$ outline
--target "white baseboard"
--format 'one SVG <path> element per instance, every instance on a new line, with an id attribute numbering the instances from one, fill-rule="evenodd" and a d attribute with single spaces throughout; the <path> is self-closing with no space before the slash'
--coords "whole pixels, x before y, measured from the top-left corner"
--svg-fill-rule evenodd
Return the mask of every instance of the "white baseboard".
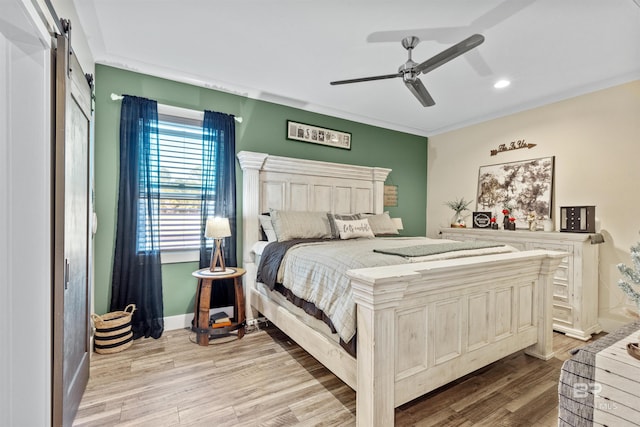
<path id="1" fill-rule="evenodd" d="M 185 314 L 165 317 L 164 320 L 164 330 L 167 331 L 187 328 L 191 327 L 194 314 L 192 313 Z M 235 316 L 234 309 L 233 305 L 228 307 L 225 307 L 210 309 L 209 314 L 211 315 L 220 312 L 224 311 L 230 318 Z"/>

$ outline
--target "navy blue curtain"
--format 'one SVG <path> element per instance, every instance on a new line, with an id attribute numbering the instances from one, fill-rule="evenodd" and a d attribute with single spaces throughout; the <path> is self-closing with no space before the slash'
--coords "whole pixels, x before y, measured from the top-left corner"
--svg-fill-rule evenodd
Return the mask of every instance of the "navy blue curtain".
<path id="1" fill-rule="evenodd" d="M 232 236 L 223 240 L 223 255 L 227 266 L 237 266 L 236 249 L 236 192 L 235 169 L 235 116 L 217 112 L 205 111 L 203 123 L 203 163 L 202 178 L 203 186 L 201 196 L 201 234 L 200 255 L 199 264 L 201 269 L 210 266 L 212 246 L 211 240 L 204 237 L 207 217 L 221 217 L 229 219 Z M 216 285 L 212 290 L 212 307 L 221 307 L 233 305 L 234 295 L 233 281 L 231 280 Z"/>
<path id="2" fill-rule="evenodd" d="M 112 279 L 112 291 L 110 311 L 122 310 L 131 302 L 137 306 L 132 318 L 132 328 L 134 339 L 145 337 L 159 338 L 164 330 L 161 265 L 159 241 L 159 149 L 157 103 L 151 100 L 132 96 L 124 96 L 121 107 L 120 126 L 120 163 L 117 226 Z"/>

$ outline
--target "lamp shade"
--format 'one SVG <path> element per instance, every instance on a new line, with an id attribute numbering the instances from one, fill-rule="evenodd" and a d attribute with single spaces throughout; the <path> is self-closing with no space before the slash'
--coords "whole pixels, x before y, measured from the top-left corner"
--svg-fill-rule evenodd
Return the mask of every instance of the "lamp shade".
<path id="1" fill-rule="evenodd" d="M 394 224 L 398 230 L 402 230 L 403 229 L 403 225 L 402 220 L 401 218 L 391 218 Z"/>
<path id="2" fill-rule="evenodd" d="M 206 224 L 205 237 L 210 238 L 215 238 L 219 239 L 231 236 L 231 232 L 228 218 L 213 217 L 215 218 L 208 218 Z"/>

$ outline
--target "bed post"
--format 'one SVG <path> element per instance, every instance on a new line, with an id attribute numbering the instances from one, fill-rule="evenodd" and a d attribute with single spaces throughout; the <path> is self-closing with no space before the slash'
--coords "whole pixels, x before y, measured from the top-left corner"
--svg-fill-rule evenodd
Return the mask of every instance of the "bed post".
<path id="1" fill-rule="evenodd" d="M 536 312 L 537 320 L 537 343 L 525 350 L 525 353 L 534 357 L 544 360 L 548 360 L 554 357 L 553 344 L 553 320 L 552 316 L 553 300 L 553 277 L 561 261 L 566 255 L 566 253 L 556 252 L 547 252 L 547 257 L 542 260 L 540 270 L 537 286 L 538 291 L 537 296 L 537 308 Z"/>
<path id="2" fill-rule="evenodd" d="M 386 168 L 374 167 L 372 170 L 372 180 L 374 184 L 373 193 L 373 212 L 377 214 L 383 213 L 384 209 L 384 183 L 391 170 Z"/>
<path id="3" fill-rule="evenodd" d="M 359 427 L 375 427 L 390 426 L 394 425 L 395 392 L 395 354 L 396 342 L 395 309 L 402 299 L 408 284 L 405 277 L 394 277 L 392 282 L 368 280 L 350 275 L 353 294 L 357 307 L 357 335 L 358 343 L 356 409 L 356 422 Z"/>
<path id="4" fill-rule="evenodd" d="M 247 274 L 243 277 L 245 301 L 245 309 L 247 324 L 257 316 L 250 304 L 251 298 L 251 290 L 255 284 L 254 281 L 256 275 L 255 271 L 257 267 L 251 254 L 251 245 L 260 239 L 260 233 L 258 219 L 260 212 L 260 171 L 268 155 L 263 153 L 259 153 L 242 151 L 236 154 L 243 173 L 243 191 L 242 200 L 243 204 L 242 213 L 242 235 L 243 267 L 247 270 Z"/>

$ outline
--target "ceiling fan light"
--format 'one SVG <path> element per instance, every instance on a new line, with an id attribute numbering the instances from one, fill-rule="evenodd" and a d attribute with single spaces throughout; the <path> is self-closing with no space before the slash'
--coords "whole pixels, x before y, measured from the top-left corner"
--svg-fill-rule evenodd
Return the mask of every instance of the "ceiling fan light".
<path id="1" fill-rule="evenodd" d="M 494 88 L 499 89 L 505 88 L 509 86 L 511 83 L 510 81 L 505 79 L 500 79 L 502 80 L 498 80 L 494 85 Z"/>

